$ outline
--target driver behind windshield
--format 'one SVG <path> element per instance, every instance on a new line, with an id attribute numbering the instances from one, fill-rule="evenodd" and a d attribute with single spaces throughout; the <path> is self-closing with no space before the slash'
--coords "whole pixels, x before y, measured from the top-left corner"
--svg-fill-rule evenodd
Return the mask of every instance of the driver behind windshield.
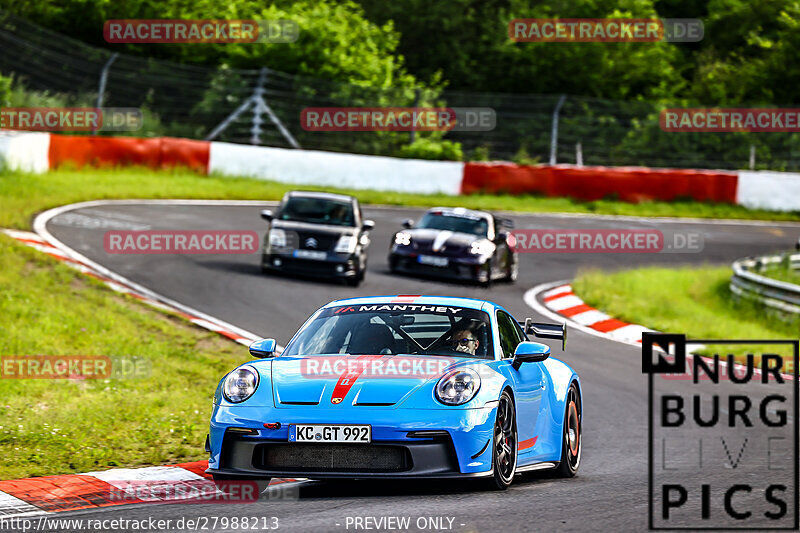
<path id="1" fill-rule="evenodd" d="M 439 305 L 372 302 L 324 308 L 317 313 L 284 349 L 282 356 L 302 356 L 322 354 L 383 355 L 409 354 L 415 355 L 493 358 L 491 335 L 485 334 L 489 328 L 489 315 L 483 310 Z"/>
<path id="2" fill-rule="evenodd" d="M 451 344 L 456 351 L 473 355 L 475 355 L 477 350 L 480 345 L 480 341 L 475 336 L 472 330 L 467 328 L 456 331 L 453 335 L 451 340 Z"/>

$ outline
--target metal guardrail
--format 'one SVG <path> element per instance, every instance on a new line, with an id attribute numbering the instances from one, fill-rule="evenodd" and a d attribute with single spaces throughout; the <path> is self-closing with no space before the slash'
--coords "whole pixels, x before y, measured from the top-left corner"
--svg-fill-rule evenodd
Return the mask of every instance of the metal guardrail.
<path id="1" fill-rule="evenodd" d="M 785 261 L 787 255 L 768 256 L 746 258 L 735 261 L 732 265 L 733 273 L 729 286 L 732 293 L 738 296 L 753 298 L 770 307 L 789 313 L 800 314 L 800 286 L 790 283 L 781 281 L 758 274 L 768 266 Z M 788 254 L 788 259 L 792 269 L 800 269 L 800 253 Z"/>

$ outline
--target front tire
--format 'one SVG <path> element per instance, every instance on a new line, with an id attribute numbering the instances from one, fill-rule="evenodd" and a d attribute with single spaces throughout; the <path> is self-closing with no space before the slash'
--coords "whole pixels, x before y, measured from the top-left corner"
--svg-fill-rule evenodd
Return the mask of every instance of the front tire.
<path id="1" fill-rule="evenodd" d="M 490 259 L 486 263 L 484 268 L 478 273 L 478 277 L 477 281 L 482 288 L 490 288 L 492 283 L 492 264 Z"/>
<path id="2" fill-rule="evenodd" d="M 515 254 L 510 260 L 509 268 L 507 273 L 506 280 L 509 283 L 513 283 L 517 280 L 519 267 L 518 257 Z"/>
<path id="3" fill-rule="evenodd" d="M 506 490 L 513 481 L 516 469 L 518 448 L 515 407 L 511 396 L 507 390 L 502 393 L 499 401 L 497 411 L 492 444 L 492 454 L 493 476 L 489 483 L 489 488 L 496 490 Z"/>
<path id="4" fill-rule="evenodd" d="M 567 394 L 562 435 L 562 452 L 560 462 L 555 474 L 560 477 L 575 477 L 580 464 L 582 445 L 582 436 L 581 432 L 582 418 L 582 404 L 577 385 L 574 381 L 570 386 L 569 390 Z"/>

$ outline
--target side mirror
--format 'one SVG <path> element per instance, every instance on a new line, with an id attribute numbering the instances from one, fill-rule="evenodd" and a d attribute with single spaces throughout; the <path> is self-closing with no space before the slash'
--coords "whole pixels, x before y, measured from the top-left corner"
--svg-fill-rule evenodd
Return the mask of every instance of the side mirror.
<path id="1" fill-rule="evenodd" d="M 407 219 L 402 222 L 402 227 L 406 229 L 410 229 L 413 225 L 414 223 L 413 219 Z"/>
<path id="2" fill-rule="evenodd" d="M 375 222 L 372 220 L 364 220 L 362 226 L 362 230 L 365 231 L 369 231 L 375 228 Z"/>
<path id="3" fill-rule="evenodd" d="M 507 240 L 508 234 L 505 232 L 498 232 L 497 236 L 496 237 L 495 242 L 504 242 Z"/>
<path id="4" fill-rule="evenodd" d="M 531 362 L 538 362 L 543 361 L 549 357 L 550 353 L 550 347 L 540 343 L 529 341 L 521 341 L 518 345 L 515 351 L 512 366 L 518 370 L 522 363 Z"/>
<path id="5" fill-rule="evenodd" d="M 262 210 L 261 213 L 261 218 L 267 221 L 272 221 L 274 217 L 273 212 L 270 210 Z"/>
<path id="6" fill-rule="evenodd" d="M 259 358 L 268 358 L 273 357 L 277 344 L 275 339 L 269 338 L 264 339 L 260 339 L 253 342 L 249 347 L 250 354 L 254 357 Z"/>

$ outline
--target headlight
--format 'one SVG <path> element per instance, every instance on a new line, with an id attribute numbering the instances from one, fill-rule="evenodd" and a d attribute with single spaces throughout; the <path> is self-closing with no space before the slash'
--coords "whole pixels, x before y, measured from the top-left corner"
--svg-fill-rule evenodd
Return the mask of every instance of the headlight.
<path id="1" fill-rule="evenodd" d="M 286 247 L 286 235 L 283 229 L 271 229 L 269 233 L 269 243 L 270 247 Z"/>
<path id="2" fill-rule="evenodd" d="M 479 255 L 491 255 L 495 250 L 495 245 L 491 242 L 487 240 L 479 240 L 481 241 L 476 241 L 471 244 L 470 251 L 472 254 Z"/>
<path id="3" fill-rule="evenodd" d="M 398 232 L 395 236 L 395 244 L 400 245 L 406 246 L 410 245 L 411 241 L 411 234 L 407 232 Z"/>
<path id="4" fill-rule="evenodd" d="M 233 403 L 240 403 L 251 397 L 257 388 L 259 383 L 259 377 L 258 373 L 253 367 L 247 366 L 243 366 L 231 372 L 225 379 L 223 386 L 223 393 L 226 399 Z"/>
<path id="5" fill-rule="evenodd" d="M 473 398 L 480 388 L 481 381 L 477 372 L 468 368 L 460 368 L 449 373 L 439 380 L 436 386 L 436 395 L 438 400 L 447 405 L 459 405 L 467 402 Z"/>
<path id="6" fill-rule="evenodd" d="M 353 253 L 356 247 L 357 241 L 356 237 L 352 235 L 342 235 L 339 239 L 334 250 L 337 253 Z"/>

